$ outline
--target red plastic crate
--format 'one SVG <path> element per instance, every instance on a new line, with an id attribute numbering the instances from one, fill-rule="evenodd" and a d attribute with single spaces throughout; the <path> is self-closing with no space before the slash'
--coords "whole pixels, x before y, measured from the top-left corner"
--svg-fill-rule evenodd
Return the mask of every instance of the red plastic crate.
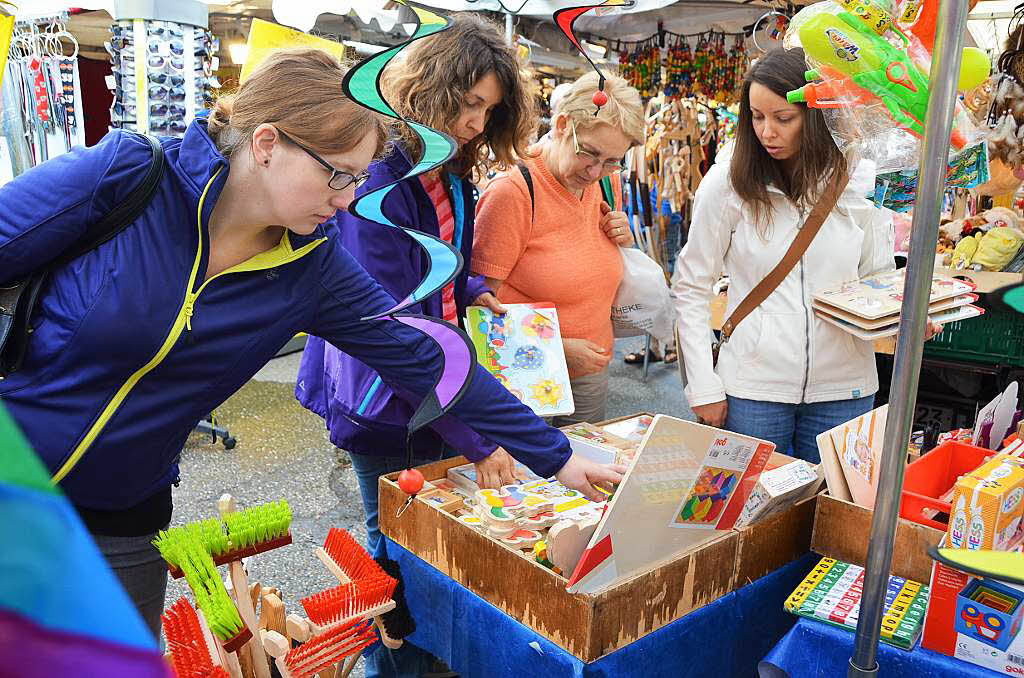
<path id="1" fill-rule="evenodd" d="M 930 508 L 949 515 L 951 504 L 938 499 L 953 487 L 959 477 L 979 467 L 987 457 L 997 452 L 960 442 L 947 441 L 908 465 L 905 471 L 900 514 L 905 519 L 944 531 L 948 528 L 947 524 L 927 517 L 922 513 Z"/>

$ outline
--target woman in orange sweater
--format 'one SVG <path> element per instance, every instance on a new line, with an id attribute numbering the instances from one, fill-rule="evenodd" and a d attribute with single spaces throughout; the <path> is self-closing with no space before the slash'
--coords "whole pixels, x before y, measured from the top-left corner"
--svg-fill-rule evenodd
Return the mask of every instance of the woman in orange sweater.
<path id="1" fill-rule="evenodd" d="M 604 89 L 609 101 L 596 114 L 592 96 L 598 88 L 598 74 L 590 72 L 576 81 L 558 104 L 549 137 L 533 148 L 521 167 L 493 181 L 481 197 L 477 211 L 472 272 L 483 275 L 501 303 L 552 302 L 557 308 L 576 410 L 572 416 L 556 418 L 555 425 L 584 421 L 595 422 L 604 418 L 608 381 L 608 364 L 613 352 L 611 307 L 622 276 L 622 261 L 617 247 L 633 245 L 627 216 L 604 201 L 598 180 L 621 169 L 626 150 L 643 142 L 644 126 L 642 103 L 638 92 L 617 76 L 607 77 Z"/>

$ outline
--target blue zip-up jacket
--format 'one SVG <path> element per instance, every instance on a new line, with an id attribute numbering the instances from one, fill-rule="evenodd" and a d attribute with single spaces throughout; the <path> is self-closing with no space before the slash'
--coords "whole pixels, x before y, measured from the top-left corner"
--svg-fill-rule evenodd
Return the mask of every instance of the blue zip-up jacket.
<path id="1" fill-rule="evenodd" d="M 406 426 L 414 411 L 409 402 L 395 394 L 368 365 L 317 338 L 310 338 L 304 351 L 296 386 L 296 396 L 302 405 L 324 418 L 333 444 L 352 453 L 397 456 L 405 454 Z M 362 220 L 342 210 L 337 215 L 341 244 L 392 297 L 403 298 L 427 275 L 429 261 L 423 248 L 401 230 Z M 454 281 L 454 297 L 460 318 L 467 306 L 487 289 L 481 277 L 469 277 L 477 190 L 471 182 L 447 173 L 442 176 L 452 208 L 455 225 L 453 243 L 463 255 L 464 267 Z M 419 179 L 403 181 L 392 189 L 383 207 L 386 216 L 398 225 L 439 237 L 440 230 L 435 207 Z M 437 453 L 444 442 L 474 462 L 486 457 L 497 447 L 450 415 L 419 432 L 413 440 L 414 451 L 419 457 Z M 370 166 L 370 178 L 358 193 L 362 194 L 403 177 L 412 165 L 407 153 L 397 144 L 390 153 Z M 410 309 L 414 312 L 442 318 L 442 301 L 440 291 Z"/>
<path id="2" fill-rule="evenodd" d="M 365 322 L 359 319 L 390 308 L 394 301 L 341 246 L 333 219 L 308 237 L 286 232 L 278 246 L 203 282 L 209 254 L 208 222 L 230 168 L 207 133 L 204 119 L 193 122 L 182 139 L 164 139 L 166 170 L 153 199 L 140 217 L 116 237 L 55 272 L 33 320 L 34 331 L 23 368 L 0 382 L 0 398 L 74 504 L 88 509 L 115 510 L 129 508 L 165 489 L 178 477 L 177 458 L 193 425 L 238 389 L 299 330 L 318 335 L 375 368 L 386 382 L 417 398 L 428 392 L 439 369 L 440 351 L 430 338 L 391 319 Z M 58 255 L 137 186 L 152 155 L 147 142 L 131 135 L 112 132 L 95 147 L 75 150 L 32 169 L 0 188 L 0 283 L 18 279 Z M 479 367 L 465 394 L 451 412 L 544 477 L 556 472 L 571 455 L 564 434 L 544 424 Z"/>

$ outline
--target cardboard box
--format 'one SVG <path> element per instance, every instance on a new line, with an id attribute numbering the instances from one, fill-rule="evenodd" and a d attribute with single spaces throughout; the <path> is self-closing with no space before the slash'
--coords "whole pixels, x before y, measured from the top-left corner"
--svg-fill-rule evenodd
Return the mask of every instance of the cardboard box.
<path id="1" fill-rule="evenodd" d="M 1024 459 L 1002 452 L 978 468 L 957 481 L 951 503 L 952 510 L 948 532 L 948 542 L 951 548 L 1004 550 L 1016 541 L 1024 513 Z"/>
<path id="2" fill-rule="evenodd" d="M 742 528 L 773 513 L 789 503 L 794 503 L 816 492 L 824 477 L 822 470 L 802 460 L 795 460 L 785 465 L 762 472 L 754 488 L 746 502 L 734 527 Z"/>
<path id="3" fill-rule="evenodd" d="M 921 647 L 1008 675 L 1024 676 L 1024 632 L 1020 631 L 1024 612 L 1024 587 L 976 578 L 943 564 L 934 562 L 930 582 L 930 600 Z"/>
<path id="4" fill-rule="evenodd" d="M 809 548 L 815 498 L 811 498 L 743 530 L 731 531 L 708 543 L 672 558 L 594 595 L 567 593 L 566 578 L 503 546 L 494 539 L 463 524 L 452 515 L 416 500 L 399 519 L 395 514 L 408 497 L 396 486 L 397 473 L 380 479 L 380 529 L 385 535 L 496 607 L 584 661 L 591 662 L 642 637 L 805 554 Z M 439 461 L 419 468 L 428 481 L 445 477 L 447 469 L 467 462 L 462 457 Z"/>
<path id="5" fill-rule="evenodd" d="M 860 565 L 865 565 L 873 512 L 861 506 L 826 495 L 818 495 L 811 545 L 812 550 L 822 555 L 849 563 Z M 917 582 L 927 582 L 930 576 L 932 561 L 927 552 L 928 547 L 938 544 L 945 532 L 899 518 L 895 537 L 892 561 L 892 573 Z"/>

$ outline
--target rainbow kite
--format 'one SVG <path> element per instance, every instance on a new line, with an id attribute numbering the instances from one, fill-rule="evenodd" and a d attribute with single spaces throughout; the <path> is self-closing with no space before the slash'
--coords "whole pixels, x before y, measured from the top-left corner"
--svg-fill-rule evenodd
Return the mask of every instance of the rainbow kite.
<path id="1" fill-rule="evenodd" d="M 74 676 L 82 678 L 120 676 L 169 678 L 171 674 L 155 641 L 66 498 L 50 483 L 50 476 L 0 404 L 0 543 L 0 644 L 0 665 L 24 678 Z"/>

